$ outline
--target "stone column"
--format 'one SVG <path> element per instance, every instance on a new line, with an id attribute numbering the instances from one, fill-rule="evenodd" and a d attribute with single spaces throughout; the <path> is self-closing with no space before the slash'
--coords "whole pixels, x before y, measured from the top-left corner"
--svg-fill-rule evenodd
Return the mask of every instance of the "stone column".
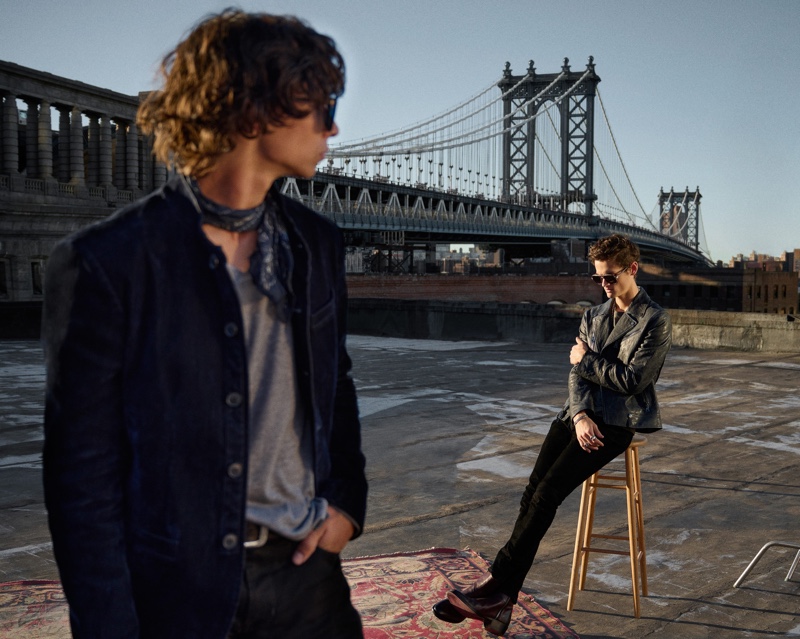
<path id="1" fill-rule="evenodd" d="M 70 140 L 71 136 L 70 131 L 70 107 L 63 105 L 57 105 L 56 107 L 59 112 L 59 127 L 58 150 L 58 155 L 56 167 L 56 176 L 58 181 L 66 183 L 70 181 Z"/>
<path id="2" fill-rule="evenodd" d="M 53 140 L 51 120 L 51 107 L 50 103 L 46 101 L 42 101 L 39 106 L 37 146 L 38 146 L 38 176 L 43 179 L 52 181 L 53 177 Z"/>
<path id="3" fill-rule="evenodd" d="M 26 156 L 25 160 L 26 168 L 26 174 L 28 178 L 35 178 L 39 177 L 38 170 L 38 130 L 39 124 L 38 101 L 32 98 L 24 98 L 27 105 L 25 146 Z"/>
<path id="4" fill-rule="evenodd" d="M 149 137 L 141 137 L 140 160 L 140 180 L 139 178 L 140 189 L 145 193 L 150 193 L 153 189 L 154 160 Z"/>
<path id="5" fill-rule="evenodd" d="M 167 180 L 167 167 L 164 163 L 159 160 L 154 159 L 153 180 L 153 188 L 154 190 L 159 188 L 165 184 Z"/>
<path id="6" fill-rule="evenodd" d="M 138 171 L 139 167 L 138 154 L 138 131 L 135 122 L 131 122 L 128 129 L 126 144 L 126 189 L 136 191 L 139 187 L 139 178 Z"/>
<path id="7" fill-rule="evenodd" d="M 116 127 L 115 162 L 113 178 L 113 184 L 118 189 L 124 189 L 126 176 L 126 160 L 127 128 L 126 123 L 121 120 L 116 120 Z"/>
<path id="8" fill-rule="evenodd" d="M 98 184 L 105 186 L 111 186 L 112 180 L 112 154 L 111 123 L 109 117 L 105 115 L 101 115 L 99 123 L 98 158 Z"/>
<path id="9" fill-rule="evenodd" d="M 87 182 L 89 186 L 97 186 L 99 183 L 99 166 L 100 144 L 100 136 L 99 119 L 97 115 L 93 114 L 86 114 L 89 119 L 88 132 L 88 151 L 87 174 Z"/>
<path id="10" fill-rule="evenodd" d="M 71 127 L 70 138 L 70 182 L 81 186 L 85 185 L 84 143 L 83 139 L 82 112 L 77 106 L 72 109 L 70 127 Z"/>
<path id="11" fill-rule="evenodd" d="M 2 114 L 2 173 L 10 175 L 17 175 L 19 170 L 19 151 L 18 130 L 19 116 L 16 104 L 16 96 L 8 93 L 3 93 Z"/>

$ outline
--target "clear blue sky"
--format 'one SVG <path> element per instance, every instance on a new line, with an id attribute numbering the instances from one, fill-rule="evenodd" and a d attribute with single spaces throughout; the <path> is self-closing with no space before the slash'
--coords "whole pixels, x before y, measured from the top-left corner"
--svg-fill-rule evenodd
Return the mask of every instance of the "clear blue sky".
<path id="1" fill-rule="evenodd" d="M 648 213 L 655 205 L 659 189 L 700 187 L 702 224 L 712 259 L 726 261 L 734 254 L 754 251 L 777 255 L 800 244 L 800 0 L 395 0 L 247 0 L 237 5 L 245 9 L 297 15 L 337 41 L 348 65 L 348 85 L 337 116 L 343 140 L 375 134 L 421 120 L 469 97 L 499 77 L 507 60 L 515 73 L 523 73 L 531 58 L 541 73 L 557 72 L 565 56 L 578 71 L 593 54 L 601 80 L 600 89 L 619 147 L 637 193 Z M 0 59 L 133 95 L 153 87 L 157 61 L 204 15 L 229 5 L 211 0 L 0 0 Z"/>

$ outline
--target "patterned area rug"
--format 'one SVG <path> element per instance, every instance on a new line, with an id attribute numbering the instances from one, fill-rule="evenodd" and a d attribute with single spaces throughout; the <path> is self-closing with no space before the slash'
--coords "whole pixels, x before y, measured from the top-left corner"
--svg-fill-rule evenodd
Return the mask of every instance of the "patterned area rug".
<path id="1" fill-rule="evenodd" d="M 353 603 L 362 615 L 365 639 L 434 639 L 440 637 L 464 639 L 486 639 L 490 636 L 478 620 L 467 619 L 459 624 L 448 624 L 436 618 L 431 611 L 432 605 L 444 597 L 450 589 L 463 587 L 473 582 L 488 569 L 488 563 L 472 550 L 439 549 L 355 559 L 344 562 L 344 569 L 353 590 Z M 518 604 L 514 609 L 511 623 L 504 637 L 508 639 L 579 639 L 577 634 L 570 630 L 557 618 L 527 595 L 520 593 Z"/>
<path id="2" fill-rule="evenodd" d="M 365 639 L 434 639 L 441 636 L 463 639 L 485 639 L 489 636 L 479 621 L 468 619 L 457 625 L 443 623 L 432 614 L 431 607 L 451 589 L 462 587 L 473 581 L 488 568 L 488 563 L 472 550 L 432 549 L 418 552 L 352 559 L 343 562 L 345 572 L 351 584 L 354 604 L 362 615 Z M 0 584 L 0 636 L 4 639 L 66 639 L 70 637 L 66 602 L 58 581 L 17 581 Z M 579 639 L 577 635 L 527 595 L 521 594 L 505 639 Z"/>
<path id="3" fill-rule="evenodd" d="M 59 581 L 14 581 L 0 584 L 0 636 L 4 639 L 68 639 L 71 635 L 69 629 L 67 605 Z"/>

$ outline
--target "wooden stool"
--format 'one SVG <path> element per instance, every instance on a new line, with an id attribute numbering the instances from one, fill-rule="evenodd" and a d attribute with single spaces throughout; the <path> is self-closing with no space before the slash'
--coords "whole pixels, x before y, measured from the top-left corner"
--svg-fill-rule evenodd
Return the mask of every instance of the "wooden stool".
<path id="1" fill-rule="evenodd" d="M 637 619 L 640 615 L 640 604 L 639 583 L 643 597 L 648 595 L 644 530 L 639 459 L 639 447 L 646 444 L 647 438 L 636 436 L 625 452 L 625 476 L 604 474 L 604 469 L 593 475 L 583 483 L 567 606 L 568 611 L 572 610 L 576 591 L 584 589 L 590 552 L 623 555 L 628 554 L 630 558 L 634 607 L 634 614 Z M 592 532 L 593 528 L 597 491 L 601 488 L 610 488 L 626 491 L 628 530 L 628 536 L 621 536 L 598 534 Z M 629 551 L 624 551 L 599 548 L 592 545 L 593 539 L 604 539 L 625 540 L 629 542 Z"/>

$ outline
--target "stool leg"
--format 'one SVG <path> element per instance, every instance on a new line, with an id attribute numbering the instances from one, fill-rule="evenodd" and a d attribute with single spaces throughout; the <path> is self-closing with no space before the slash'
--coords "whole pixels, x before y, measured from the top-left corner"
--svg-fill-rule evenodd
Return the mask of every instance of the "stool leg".
<path id="1" fill-rule="evenodd" d="M 636 496 L 637 524 L 638 540 L 641 587 L 643 596 L 648 596 L 646 557 L 645 532 L 643 513 L 643 499 L 641 479 L 639 453 L 638 448 L 634 448 L 633 452 L 634 458 L 634 473 Z"/>
<path id="2" fill-rule="evenodd" d="M 591 551 L 593 527 L 594 520 L 599 478 L 599 472 L 591 476 L 588 481 L 589 497 L 586 520 L 584 526 L 584 532 L 583 551 L 581 561 L 581 568 L 580 575 L 579 590 L 584 590 L 588 571 L 588 565 L 589 555 Z"/>
<path id="3" fill-rule="evenodd" d="M 630 561 L 632 577 L 632 591 L 634 603 L 634 617 L 640 618 L 639 579 L 638 538 L 638 519 L 636 511 L 635 496 L 634 461 L 632 451 L 629 447 L 625 454 L 626 470 L 626 493 L 628 528 Z"/>
<path id="4" fill-rule="evenodd" d="M 589 487 L 590 478 L 586 480 L 583 484 L 580 503 L 579 512 L 570 581 L 568 600 L 566 608 L 569 612 L 573 609 L 574 599 L 578 586 L 582 561 L 583 550 L 585 539 L 585 526 L 586 522 L 590 488 Z"/>

